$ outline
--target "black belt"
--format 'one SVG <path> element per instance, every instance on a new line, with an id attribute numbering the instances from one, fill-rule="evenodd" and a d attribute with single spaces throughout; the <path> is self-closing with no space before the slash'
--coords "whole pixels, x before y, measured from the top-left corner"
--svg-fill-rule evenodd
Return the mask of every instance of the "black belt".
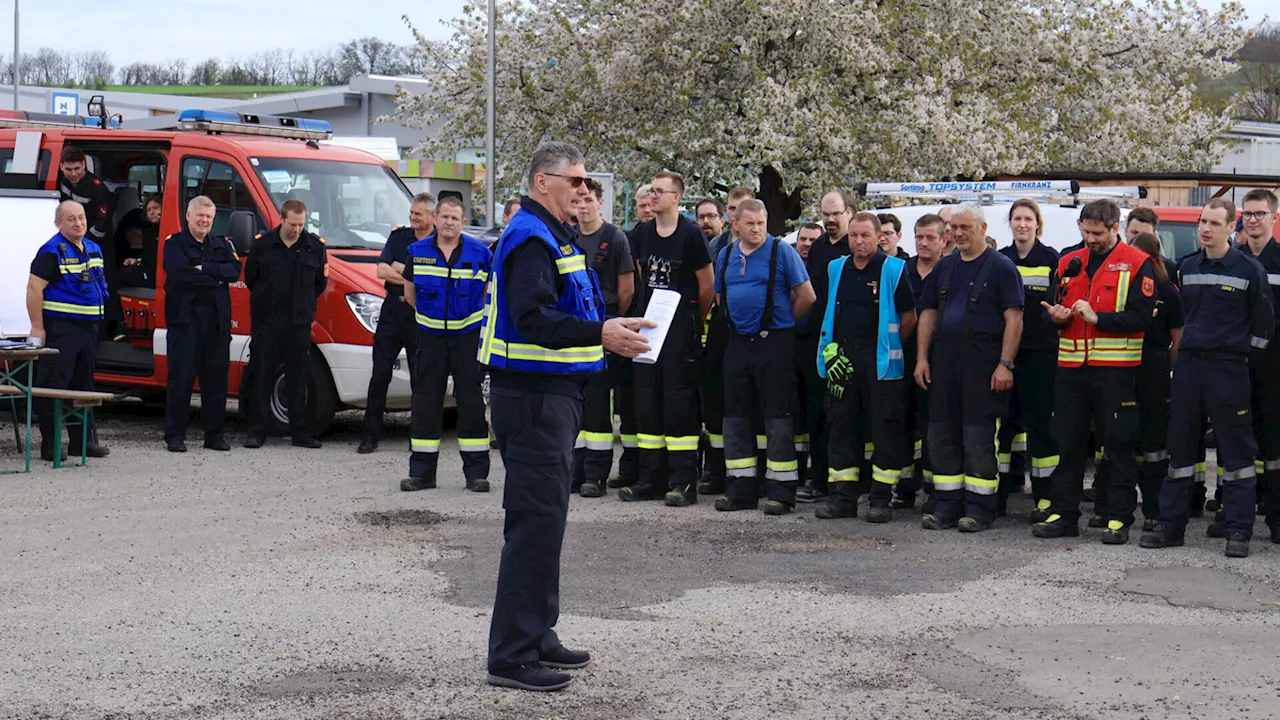
<path id="1" fill-rule="evenodd" d="M 1180 350 L 1180 353 L 1200 360 L 1213 361 L 1248 362 L 1249 357 L 1247 354 L 1227 351 L 1216 351 L 1190 349 L 1186 350 Z"/>
<path id="2" fill-rule="evenodd" d="M 747 340 L 751 340 L 764 339 L 770 336 L 777 335 L 789 334 L 794 332 L 794 328 L 780 328 L 778 329 L 772 329 L 755 333 L 738 333 L 737 337 Z"/>

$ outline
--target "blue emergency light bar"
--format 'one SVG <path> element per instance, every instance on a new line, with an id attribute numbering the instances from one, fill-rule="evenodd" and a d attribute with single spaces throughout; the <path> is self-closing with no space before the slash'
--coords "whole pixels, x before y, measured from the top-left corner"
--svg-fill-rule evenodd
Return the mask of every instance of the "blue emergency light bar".
<path id="1" fill-rule="evenodd" d="M 329 122 L 315 119 L 251 114 L 212 110 L 193 110 L 184 110 L 179 116 L 179 127 L 189 130 L 199 130 L 211 133 L 224 133 L 267 136 L 307 140 L 324 140 L 332 137 L 332 127 Z"/>

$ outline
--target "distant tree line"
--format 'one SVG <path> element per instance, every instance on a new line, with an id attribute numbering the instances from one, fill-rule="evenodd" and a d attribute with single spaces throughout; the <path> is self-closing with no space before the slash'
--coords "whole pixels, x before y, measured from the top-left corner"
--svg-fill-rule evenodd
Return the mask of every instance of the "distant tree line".
<path id="1" fill-rule="evenodd" d="M 106 51 L 66 52 L 45 48 L 21 55 L 19 78 L 20 84 L 29 85 L 101 89 L 109 85 L 276 86 L 331 86 L 346 84 L 352 76 L 363 74 L 410 74 L 422 71 L 412 46 L 400 46 L 371 36 L 345 42 L 333 50 L 298 53 L 294 50 L 278 48 L 259 52 L 243 58 L 210 58 L 196 64 L 177 58 L 160 62 L 135 62 L 117 68 Z M 11 57 L 3 62 L 3 83 L 13 83 L 13 63 Z"/>

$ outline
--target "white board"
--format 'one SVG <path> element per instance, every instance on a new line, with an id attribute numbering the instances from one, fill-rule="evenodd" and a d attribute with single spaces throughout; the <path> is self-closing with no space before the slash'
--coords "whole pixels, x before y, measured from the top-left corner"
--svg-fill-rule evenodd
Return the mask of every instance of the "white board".
<path id="1" fill-rule="evenodd" d="M 31 263 L 38 249 L 58 231 L 53 222 L 60 197 L 57 192 L 0 189 L 0 259 L 0 313 L 0 337 L 26 338 L 31 329 L 29 316 L 26 307 L 26 293 Z"/>

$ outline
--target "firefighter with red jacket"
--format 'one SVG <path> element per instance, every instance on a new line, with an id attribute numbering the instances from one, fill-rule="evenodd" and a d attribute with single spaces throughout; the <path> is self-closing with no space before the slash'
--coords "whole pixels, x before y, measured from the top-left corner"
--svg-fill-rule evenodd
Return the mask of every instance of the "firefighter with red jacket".
<path id="1" fill-rule="evenodd" d="M 1086 247 L 1063 255 L 1058 263 L 1059 293 L 1058 303 L 1043 302 L 1052 320 L 1061 327 L 1052 434 L 1059 447 L 1060 461 L 1050 480 L 1050 517 L 1032 527 L 1034 536 L 1044 538 L 1078 536 L 1087 442 L 1092 428 L 1113 471 L 1105 508 L 1098 511 L 1108 520 L 1102 543 L 1127 544 L 1137 502 L 1136 487 L 1140 473 L 1135 455 L 1139 432 L 1136 380 L 1141 361 L 1144 334 L 1151 321 L 1156 300 L 1156 285 L 1149 255 L 1119 241 L 1120 207 L 1110 200 L 1097 200 L 1084 207 L 1078 222 Z"/>

